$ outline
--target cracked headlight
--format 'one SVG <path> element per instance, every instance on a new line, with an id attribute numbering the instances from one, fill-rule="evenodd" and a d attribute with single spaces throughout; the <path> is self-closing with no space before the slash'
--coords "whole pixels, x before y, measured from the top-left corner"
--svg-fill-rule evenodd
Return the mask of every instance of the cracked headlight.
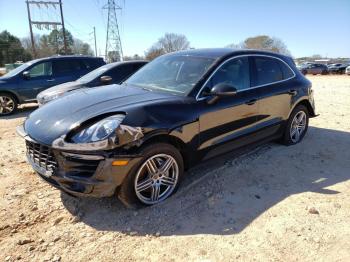
<path id="1" fill-rule="evenodd" d="M 125 115 L 120 114 L 118 115 L 114 115 L 101 120 L 94 124 L 78 132 L 78 133 L 71 137 L 71 140 L 75 143 L 91 143 L 101 141 L 106 139 L 114 133 L 125 117 Z"/>

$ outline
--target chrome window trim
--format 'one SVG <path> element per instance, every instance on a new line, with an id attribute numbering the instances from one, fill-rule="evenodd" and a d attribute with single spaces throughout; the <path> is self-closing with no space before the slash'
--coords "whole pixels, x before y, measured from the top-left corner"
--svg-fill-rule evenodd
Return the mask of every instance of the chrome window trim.
<path id="1" fill-rule="evenodd" d="M 237 93 L 244 91 L 258 88 L 273 84 L 279 83 L 287 81 L 296 77 L 296 75 L 293 69 L 283 60 L 277 57 L 272 56 L 268 55 L 258 54 L 249 54 L 245 55 L 241 55 L 229 58 L 221 63 L 210 76 L 202 86 L 196 96 L 196 101 L 200 101 L 206 98 L 208 96 L 200 97 L 199 96 L 202 91 L 209 81 L 218 70 L 224 65 L 228 62 L 235 59 L 242 57 L 252 57 L 250 56 L 257 57 L 255 56 L 262 57 L 267 57 L 271 58 L 276 59 L 283 62 L 288 68 L 292 71 L 293 75 L 292 77 L 278 81 L 273 82 L 251 87 L 244 89 L 239 90 Z"/>

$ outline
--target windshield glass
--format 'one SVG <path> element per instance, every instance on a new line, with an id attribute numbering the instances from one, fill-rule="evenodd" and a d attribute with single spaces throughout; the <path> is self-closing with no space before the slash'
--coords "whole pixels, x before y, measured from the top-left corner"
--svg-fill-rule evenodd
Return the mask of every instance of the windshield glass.
<path id="1" fill-rule="evenodd" d="M 108 65 L 106 65 L 101 67 L 100 67 L 94 70 L 83 76 L 76 81 L 78 81 L 82 83 L 87 83 L 92 81 L 99 77 L 108 70 L 112 66 Z"/>
<path id="2" fill-rule="evenodd" d="M 20 66 L 12 70 L 3 76 L 4 77 L 12 77 L 16 75 L 27 68 L 34 63 L 32 62 L 28 62 L 24 64 L 23 64 Z"/>
<path id="3" fill-rule="evenodd" d="M 187 56 L 178 56 L 172 55 L 170 56 L 163 56 L 156 59 L 143 67 L 133 75 L 126 81 L 126 84 L 130 84 L 144 88 L 154 90 L 161 90 L 186 95 L 191 91 L 193 87 L 213 63 L 214 59 L 205 57 Z"/>

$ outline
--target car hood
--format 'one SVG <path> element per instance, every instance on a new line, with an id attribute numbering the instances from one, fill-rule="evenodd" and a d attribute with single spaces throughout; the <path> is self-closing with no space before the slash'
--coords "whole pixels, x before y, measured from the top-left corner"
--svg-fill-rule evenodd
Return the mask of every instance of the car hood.
<path id="1" fill-rule="evenodd" d="M 50 146 L 54 140 L 66 134 L 75 127 L 88 120 L 97 116 L 110 113 L 123 113 L 127 114 L 131 111 L 150 105 L 162 102 L 169 101 L 181 100 L 182 97 L 170 94 L 145 90 L 141 88 L 131 86 L 110 85 L 105 87 L 87 88 L 76 91 L 55 100 L 39 108 L 32 113 L 24 123 L 25 132 L 33 139 L 39 142 Z"/>
<path id="2" fill-rule="evenodd" d="M 38 98 L 41 98 L 53 96 L 59 94 L 60 94 L 77 89 L 83 87 L 83 83 L 81 83 L 77 81 L 71 81 L 73 82 L 68 82 L 54 86 L 39 93 Z"/>

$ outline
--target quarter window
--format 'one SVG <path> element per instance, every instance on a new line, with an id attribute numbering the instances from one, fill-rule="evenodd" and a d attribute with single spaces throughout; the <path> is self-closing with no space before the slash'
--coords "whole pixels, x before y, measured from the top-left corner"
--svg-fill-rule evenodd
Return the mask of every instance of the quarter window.
<path id="1" fill-rule="evenodd" d="M 52 74 L 52 63 L 50 62 L 42 62 L 44 63 L 40 63 L 32 67 L 29 71 L 30 77 L 32 78 L 46 76 L 51 76 Z"/>
<path id="2" fill-rule="evenodd" d="M 278 60 L 276 59 L 271 58 L 267 57 L 256 57 L 254 58 L 255 64 L 255 73 L 254 86 L 258 86 L 267 84 L 280 81 L 283 80 L 283 73 Z"/>
<path id="3" fill-rule="evenodd" d="M 240 57 L 229 61 L 219 68 L 211 78 L 206 86 L 205 90 L 208 91 L 217 84 L 223 83 L 230 84 L 238 90 L 248 89 L 250 86 L 249 63 L 248 57 Z"/>

